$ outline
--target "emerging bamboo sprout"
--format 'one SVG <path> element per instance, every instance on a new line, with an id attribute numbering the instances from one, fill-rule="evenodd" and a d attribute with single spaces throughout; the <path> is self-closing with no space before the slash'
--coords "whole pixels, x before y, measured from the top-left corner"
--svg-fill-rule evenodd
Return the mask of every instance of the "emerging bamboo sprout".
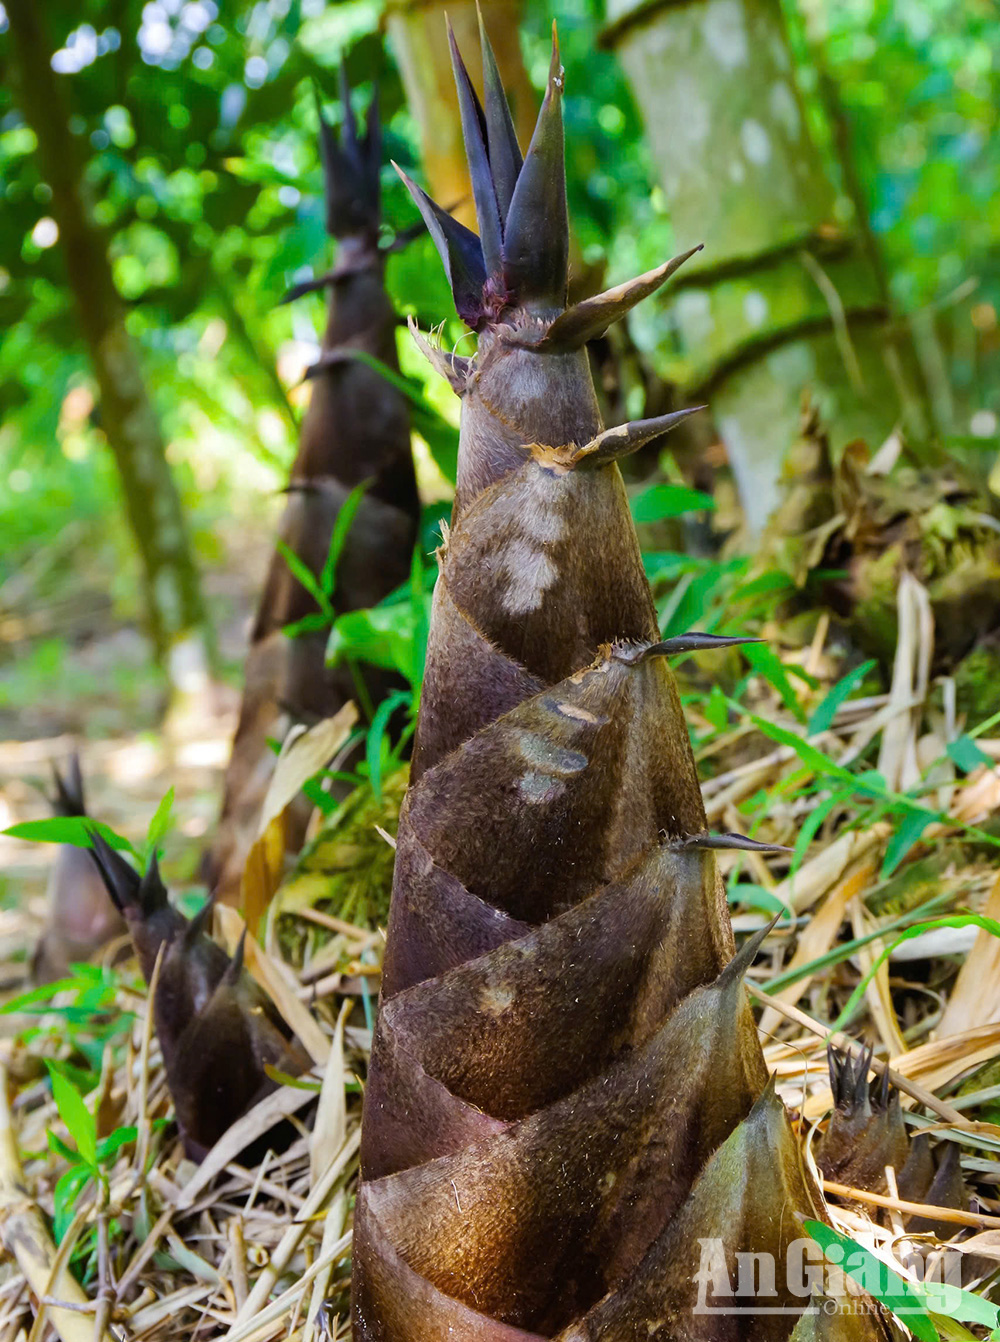
<path id="1" fill-rule="evenodd" d="M 381 140 L 376 102 L 370 104 L 365 134 L 359 134 L 345 78 L 342 83 L 343 129 L 339 140 L 319 111 L 326 190 L 326 226 L 339 245 L 335 268 L 317 279 L 294 287 L 288 299 L 323 288 L 330 291 L 329 314 L 318 361 L 310 371 L 312 393 L 287 491 L 288 499 L 279 530 L 280 537 L 318 581 L 326 563 L 336 519 L 351 490 L 369 482 L 340 554 L 332 603 L 336 613 L 375 605 L 408 577 L 420 510 L 410 446 L 409 409 L 404 395 L 355 354 L 361 352 L 398 371 L 395 341 L 397 317 L 384 287 L 385 249 L 379 244 Z M 282 736 L 291 716 L 310 720 L 330 716 L 358 694 L 349 669 L 325 667 L 326 623 L 316 602 L 277 551 L 273 557 L 255 621 L 245 668 L 245 691 L 226 778 L 220 827 L 209 861 L 209 884 L 221 898 L 234 901 L 275 761 L 267 739 Z M 376 704 L 394 685 L 388 674 L 372 670 L 367 676 L 369 696 Z M 309 812 L 289 818 L 291 848 L 301 845 Z M 282 630 L 304 619 L 314 625 L 289 638 Z"/>
<path id="2" fill-rule="evenodd" d="M 661 285 L 686 258 L 681 256 L 636 280 L 566 310 L 567 228 L 558 48 L 531 146 L 522 161 L 494 60 L 483 34 L 485 105 L 481 107 L 456 48 L 453 53 L 480 232 L 477 238 L 409 184 L 441 253 L 459 312 L 480 337 L 473 359 L 427 352 L 463 398 L 457 498 L 436 588 L 411 787 L 400 818 L 381 1007 L 366 1090 L 354 1248 L 355 1342 L 707 1339 L 867 1339 L 886 1336 L 879 1317 L 799 1315 L 809 1301 L 786 1284 L 785 1255 L 805 1216 L 823 1217 L 823 1201 L 768 1077 L 742 980 L 762 937 L 737 954 L 712 849 L 753 845 L 738 835 L 709 836 L 682 710 L 667 657 L 712 642 L 702 635 L 661 642 L 617 460 L 678 422 L 679 414 L 603 430 L 583 345 Z M 703 1244 L 717 1246 L 715 1273 L 739 1282 L 727 1313 L 699 1309 Z M 762 1313 L 737 1270 L 736 1254 L 773 1254 L 777 1281 Z"/>
<path id="3" fill-rule="evenodd" d="M 946 1141 L 937 1160 L 925 1132 L 910 1138 L 903 1121 L 899 1092 L 889 1082 L 888 1070 L 869 1081 L 872 1048 L 853 1055 L 830 1048 L 827 1055 L 835 1107 L 829 1124 L 816 1150 L 817 1163 L 826 1179 L 855 1188 L 882 1193 L 889 1191 L 886 1166 L 894 1168 L 898 1194 L 904 1200 L 947 1208 L 967 1209 L 969 1199 L 962 1177 L 957 1144 Z M 913 1234 L 932 1233 L 946 1240 L 956 1231 L 954 1224 L 923 1217 L 905 1217 L 906 1228 Z"/>
<path id="4" fill-rule="evenodd" d="M 266 1067 L 293 1076 L 309 1068 L 310 1060 L 264 994 L 243 967 L 243 943 L 232 958 L 207 935 L 206 923 L 211 914 L 211 902 L 191 921 L 170 903 L 154 855 L 142 876 L 94 830 L 92 857 L 112 898 L 127 923 L 144 978 L 151 984 L 158 958 L 160 965 L 151 1009 L 180 1133 L 188 1156 L 200 1162 L 226 1129 L 277 1085 L 265 1071 Z M 249 1162 L 265 1153 L 256 1145 L 243 1154 Z M 266 1134 L 265 1146 L 279 1145 L 282 1134 Z"/>
<path id="5" fill-rule="evenodd" d="M 49 878 L 47 896 L 47 920 L 32 957 L 32 976 L 37 983 L 49 983 L 65 977 L 73 964 L 86 962 L 126 932 L 125 922 L 113 903 L 86 850 L 67 844 L 59 845 Z M 53 765 L 55 792 L 50 802 L 54 816 L 87 816 L 79 757 L 73 754 L 64 775 Z"/>

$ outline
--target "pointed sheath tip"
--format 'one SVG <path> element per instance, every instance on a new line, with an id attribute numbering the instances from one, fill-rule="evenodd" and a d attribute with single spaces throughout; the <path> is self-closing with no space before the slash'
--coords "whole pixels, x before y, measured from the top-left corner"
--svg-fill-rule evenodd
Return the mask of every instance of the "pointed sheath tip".
<path id="1" fill-rule="evenodd" d="M 776 913 L 771 920 L 745 941 L 721 972 L 717 981 L 721 985 L 742 981 L 754 961 L 764 942 L 773 930 L 781 915 Z"/>
<path id="2" fill-rule="evenodd" d="M 667 433 L 705 407 L 693 406 L 645 420 L 636 420 L 604 430 L 575 453 L 572 463 L 595 467 L 619 460 L 639 450 L 654 439 Z"/>
<path id="3" fill-rule="evenodd" d="M 671 656 L 700 651 L 705 651 L 749 644 L 760 643 L 764 641 L 756 636 L 717 635 L 694 631 L 670 638 L 649 646 L 642 655 L 646 657 L 661 656 Z"/>
<path id="4" fill-rule="evenodd" d="M 706 832 L 687 837 L 679 841 L 679 846 L 716 851 L 744 851 L 762 853 L 790 853 L 795 851 L 787 846 L 759 841 L 743 834 L 726 832 L 714 834 Z"/>
<path id="5" fill-rule="evenodd" d="M 442 209 L 392 160 L 392 166 L 400 177 L 418 208 L 426 224 L 446 272 L 458 314 L 472 329 L 478 329 L 484 317 L 483 302 L 483 289 L 486 282 L 486 267 L 479 237 Z"/>
<path id="6" fill-rule="evenodd" d="M 183 934 L 183 939 L 186 946 L 191 946 L 203 933 L 208 936 L 208 927 L 214 908 L 214 898 L 210 896 L 188 922 Z"/>
<path id="7" fill-rule="evenodd" d="M 544 337 L 534 342 L 534 347 L 541 352 L 552 350 L 570 350 L 580 347 L 589 340 L 599 337 L 614 323 L 622 319 L 634 306 L 660 289 L 683 264 L 696 252 L 702 249 L 702 243 L 686 252 L 673 257 L 654 269 L 569 307 L 552 321 Z"/>

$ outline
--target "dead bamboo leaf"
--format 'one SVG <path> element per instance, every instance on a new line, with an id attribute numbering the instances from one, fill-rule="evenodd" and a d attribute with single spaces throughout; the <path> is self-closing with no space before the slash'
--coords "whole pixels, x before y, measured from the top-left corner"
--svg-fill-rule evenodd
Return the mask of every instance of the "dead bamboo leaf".
<path id="1" fill-rule="evenodd" d="M 882 961 L 865 988 L 865 997 L 874 1023 L 889 1056 L 899 1056 L 908 1051 L 901 1033 L 892 1000 L 889 982 L 889 961 Z M 856 895 L 850 907 L 852 929 L 856 938 L 863 938 L 876 929 L 875 921 L 869 918 L 860 897 Z M 862 976 L 868 976 L 883 947 L 881 939 L 859 947 L 857 954 Z"/>
<path id="2" fill-rule="evenodd" d="M 335 714 L 287 740 L 279 756 L 262 808 L 258 829 L 258 837 L 264 832 L 271 821 L 283 811 L 299 792 L 306 781 L 324 767 L 346 740 L 358 719 L 358 710 L 351 700 Z"/>
<path id="3" fill-rule="evenodd" d="M 897 705 L 914 700 L 922 704 L 927 692 L 933 647 L 933 618 L 927 591 L 912 574 L 904 571 L 900 579 L 897 596 L 898 632 L 889 704 Z M 916 737 L 919 724 L 919 709 L 897 715 L 887 723 L 882 736 L 877 767 L 891 790 L 905 791 L 920 782 L 920 770 L 917 758 Z"/>
<path id="4" fill-rule="evenodd" d="M 786 877 L 774 890 L 775 897 L 798 914 L 810 908 L 845 875 L 850 866 L 865 857 L 887 839 L 891 832 L 890 823 L 881 821 L 862 831 L 850 831 L 822 849 L 816 856 L 804 863 L 793 876 Z"/>
<path id="5" fill-rule="evenodd" d="M 939 1032 L 942 1037 L 1000 1020 L 1000 939 L 984 929 L 980 929 L 970 952 L 960 970 L 939 1026 Z M 998 874 L 989 893 L 983 912 L 989 918 L 1000 919 L 1000 874 Z"/>
<path id="6" fill-rule="evenodd" d="M 347 1016 L 355 1004 L 349 999 L 343 1003 L 339 1014 L 333 1042 L 324 1073 L 317 1112 L 310 1143 L 310 1167 L 313 1184 L 317 1181 L 342 1148 L 346 1137 L 346 1112 L 344 1046 L 344 1030 Z"/>
<path id="7" fill-rule="evenodd" d="M 248 855 L 241 884 L 241 906 L 252 936 L 256 936 L 260 921 L 281 881 L 286 849 L 286 811 L 306 782 L 325 766 L 347 739 L 357 720 L 358 710 L 350 700 L 333 716 L 296 735 L 290 734 L 279 757 L 262 807 L 256 839 Z"/>
<path id="8" fill-rule="evenodd" d="M 832 946 L 851 900 L 865 889 L 874 876 L 875 866 L 869 862 L 865 862 L 846 875 L 842 882 L 830 891 L 823 903 L 800 935 L 795 952 L 785 968 L 786 972 L 796 969 L 817 959 L 826 953 Z M 813 981 L 814 975 L 809 974 L 774 995 L 777 1000 L 786 1003 L 795 1003 L 805 995 Z M 767 1007 L 763 1013 L 759 1027 L 762 1035 L 770 1035 L 781 1021 L 781 1014 L 773 1007 Z"/>

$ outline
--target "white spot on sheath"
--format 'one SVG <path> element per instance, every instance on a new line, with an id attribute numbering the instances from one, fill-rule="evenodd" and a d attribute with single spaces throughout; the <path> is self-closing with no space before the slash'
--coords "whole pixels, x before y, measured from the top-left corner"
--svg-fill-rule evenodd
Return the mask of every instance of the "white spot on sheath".
<path id="1" fill-rule="evenodd" d="M 519 747 L 521 755 L 527 762 L 555 775 L 571 775 L 580 772 L 587 767 L 588 759 L 586 755 L 578 751 L 559 746 L 534 733 L 526 733 L 520 738 Z"/>
<path id="2" fill-rule="evenodd" d="M 533 804 L 544 804 L 552 801 L 559 797 L 565 790 L 565 784 L 547 774 L 536 771 L 529 771 L 520 780 L 518 786 L 521 797 L 526 801 Z"/>
<path id="3" fill-rule="evenodd" d="M 599 721 L 596 716 L 587 710 L 576 706 L 570 703 L 563 702 L 556 705 L 559 712 L 564 716 L 591 724 L 595 724 Z"/>
<path id="4" fill-rule="evenodd" d="M 481 1010 L 492 1016 L 498 1016 L 502 1014 L 513 1004 L 515 997 L 513 988 L 505 984 L 491 986 L 487 985 L 481 990 L 479 1004 Z"/>
<path id="5" fill-rule="evenodd" d="M 703 32 L 706 43 L 720 64 L 729 69 L 734 69 L 748 62 L 748 43 L 740 5 L 734 0 L 721 0 L 721 2 L 708 6 L 703 23 Z"/>
<path id="6" fill-rule="evenodd" d="M 537 609 L 545 592 L 551 587 L 558 577 L 558 570 L 549 556 L 542 551 L 534 549 L 525 539 L 515 539 L 507 545 L 500 564 L 509 581 L 503 597 L 504 608 L 511 615 L 524 614 Z"/>
<path id="7" fill-rule="evenodd" d="M 756 164 L 763 165 L 768 161 L 771 155 L 770 137 L 762 124 L 751 118 L 744 121 L 740 131 L 740 139 L 747 159 Z"/>
<path id="8" fill-rule="evenodd" d="M 519 526 L 523 533 L 535 541 L 553 543 L 561 539 L 565 531 L 564 520 L 557 511 L 530 508 L 518 517 Z"/>

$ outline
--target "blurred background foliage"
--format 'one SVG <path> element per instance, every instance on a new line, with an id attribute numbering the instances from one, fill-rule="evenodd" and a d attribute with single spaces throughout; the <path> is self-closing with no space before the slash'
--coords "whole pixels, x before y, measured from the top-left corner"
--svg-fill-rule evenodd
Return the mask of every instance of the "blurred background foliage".
<path id="1" fill-rule="evenodd" d="M 419 176 L 418 141 L 391 52 L 379 37 L 383 6 L 376 0 L 147 0 L 46 0 L 47 19 L 58 48 L 52 64 L 70 88 L 72 134 L 87 152 L 86 181 L 96 219 L 108 231 L 114 276 L 157 408 L 189 519 L 225 666 L 235 676 L 242 654 L 243 620 L 256 591 L 306 395 L 302 373 L 316 353 L 323 296 L 281 306 L 287 287 L 327 263 L 313 83 L 337 121 L 337 67 L 343 59 L 354 87 L 378 82 L 389 157 Z M 945 432 L 993 466 L 1000 410 L 998 307 L 1000 303 L 1000 25 L 991 0 L 784 0 L 812 131 L 838 189 L 842 219 L 866 213 L 893 296 L 916 332 Z M 96 628 L 140 626 L 138 570 L 103 440 L 90 368 L 80 339 L 33 137 L 18 109 L 0 5 L 0 459 L 0 708 L 8 735 L 36 732 L 64 682 L 66 647 L 85 649 Z M 600 0 L 527 4 L 522 42 L 528 72 L 539 87 L 545 78 L 551 18 L 557 17 L 566 72 L 570 210 L 585 263 L 605 270 L 609 283 L 659 262 L 672 246 L 670 222 L 632 100 L 614 56 L 596 40 L 605 18 Z M 156 698 L 137 671 L 148 668 L 148 652 L 137 637 L 119 644 L 110 663 L 73 663 L 110 714 L 153 721 Z M 452 308 L 429 239 L 422 238 L 390 260 L 388 284 L 401 312 L 433 326 Z M 427 368 L 401 329 L 402 370 L 424 383 L 428 400 L 454 422 L 458 406 Z M 390 229 L 412 224 L 416 211 L 387 166 L 384 213 Z M 444 490 L 425 453 L 422 478 L 431 501 Z M 99 710 L 87 716 L 87 731 L 102 730 Z M 452 321 L 444 339 L 457 342 L 463 329 Z"/>

